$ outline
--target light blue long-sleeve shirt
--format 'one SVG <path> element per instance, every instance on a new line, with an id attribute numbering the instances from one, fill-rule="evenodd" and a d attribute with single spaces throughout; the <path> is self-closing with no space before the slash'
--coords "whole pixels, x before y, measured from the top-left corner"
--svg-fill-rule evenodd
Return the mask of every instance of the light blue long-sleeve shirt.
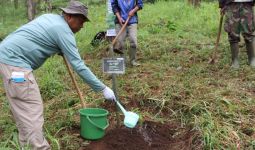
<path id="1" fill-rule="evenodd" d="M 10 65 L 20 67 L 36 70 L 38 68 L 51 56 L 55 54 L 60 53 L 64 54 L 69 62 L 73 68 L 84 81 L 95 91 L 99 91 L 104 90 L 105 86 L 90 70 L 84 63 L 84 62 L 81 58 L 77 48 L 75 39 L 74 35 L 66 21 L 64 20 L 63 16 L 54 14 L 45 14 L 28 23 L 24 25 L 8 36 L 0 43 L 0 62 Z"/>

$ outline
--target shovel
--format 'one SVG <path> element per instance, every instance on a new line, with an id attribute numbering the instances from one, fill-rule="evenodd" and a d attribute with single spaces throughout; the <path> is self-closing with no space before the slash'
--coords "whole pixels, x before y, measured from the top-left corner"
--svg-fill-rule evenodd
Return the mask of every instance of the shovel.
<path id="1" fill-rule="evenodd" d="M 111 50 L 115 44 L 116 44 L 117 40 L 126 27 L 131 17 L 129 15 L 127 19 L 128 20 L 126 20 L 124 25 L 123 25 L 118 33 L 114 39 L 111 44 Z M 123 54 L 123 52 L 117 49 L 116 50 L 115 52 L 121 54 Z"/>
<path id="2" fill-rule="evenodd" d="M 136 125 L 139 119 L 139 115 L 133 112 L 127 111 L 126 111 L 120 103 L 116 100 L 115 101 L 116 103 L 123 113 L 125 117 L 124 118 L 124 125 L 129 128 L 134 128 Z"/>
<path id="3" fill-rule="evenodd" d="M 219 43 L 220 39 L 221 32 L 223 20 L 224 15 L 222 13 L 219 24 L 218 33 L 215 46 L 214 52 L 212 57 L 210 61 L 209 59 L 209 63 L 211 64 L 214 64 L 216 61 L 216 56 Z"/>
<path id="4" fill-rule="evenodd" d="M 81 103 L 83 108 L 86 108 L 84 107 L 89 106 L 84 103 L 82 94 L 74 77 L 74 75 L 68 62 L 65 56 L 63 54 L 63 58 L 66 66 L 70 75 L 72 80 L 77 92 Z"/>

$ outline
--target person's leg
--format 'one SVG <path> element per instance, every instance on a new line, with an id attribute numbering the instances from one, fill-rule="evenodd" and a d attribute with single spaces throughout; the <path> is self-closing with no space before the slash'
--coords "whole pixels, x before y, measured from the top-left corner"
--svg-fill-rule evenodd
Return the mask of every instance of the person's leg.
<path id="1" fill-rule="evenodd" d="M 10 105 L 11 111 L 17 126 L 19 133 L 19 141 L 22 147 L 27 144 L 31 146 L 33 150 L 49 150 L 51 149 L 43 134 L 43 125 L 44 121 L 43 114 L 43 105 L 39 89 L 35 79 L 31 70 L 26 69 L 7 65 L 0 63 L 0 73 L 2 76 L 7 97 Z M 25 82 L 17 83 L 11 80 L 11 75 L 13 71 L 20 72 L 25 72 Z"/>
<path id="2" fill-rule="evenodd" d="M 114 48 L 114 52 L 120 54 L 124 54 L 125 40 L 125 39 L 127 35 L 127 29 L 123 29 L 125 30 L 119 35 L 117 40 L 113 48 Z M 118 24 L 116 24 L 116 27 L 115 27 L 117 35 L 118 35 L 118 34 L 120 31 L 122 26 Z"/>
<path id="3" fill-rule="evenodd" d="M 232 60 L 231 64 L 231 68 L 238 69 L 239 67 L 238 55 L 239 53 L 239 47 L 238 43 L 234 42 L 235 43 L 230 43 L 231 55 L 231 60 Z"/>
<path id="4" fill-rule="evenodd" d="M 255 67 L 255 56 L 254 43 L 254 39 L 250 40 L 245 39 L 246 48 L 248 57 L 248 63 L 251 67 Z"/>
<path id="5" fill-rule="evenodd" d="M 129 54 L 130 58 L 130 62 L 132 66 L 138 66 L 141 64 L 137 63 L 137 55 L 136 57 L 137 53 L 137 24 L 132 24 L 128 26 L 128 35 L 130 43 L 130 49 Z"/>
<path id="6" fill-rule="evenodd" d="M 235 3 L 231 3 L 231 4 L 227 6 L 226 11 L 226 15 L 225 13 L 226 18 L 224 26 L 225 31 L 228 33 L 228 38 L 230 45 L 232 62 L 231 63 L 231 67 L 234 68 L 239 68 L 239 63 L 238 58 L 239 48 L 238 43 L 240 40 L 240 17 L 239 13 L 240 8 L 239 4 Z"/>
<path id="7" fill-rule="evenodd" d="M 241 15 L 241 23 L 243 34 L 243 36 L 245 40 L 246 47 L 248 58 L 248 63 L 251 67 L 255 67 L 255 58 L 254 41 L 254 22 L 254 18 L 253 9 L 252 5 L 245 3 L 242 4 Z"/>

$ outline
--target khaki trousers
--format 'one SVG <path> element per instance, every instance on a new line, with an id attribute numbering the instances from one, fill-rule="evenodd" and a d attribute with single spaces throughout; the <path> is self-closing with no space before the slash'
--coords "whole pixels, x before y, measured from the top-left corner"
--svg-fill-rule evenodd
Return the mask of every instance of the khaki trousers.
<path id="1" fill-rule="evenodd" d="M 124 31 L 122 32 L 117 40 L 116 46 L 115 48 L 123 51 L 125 47 L 125 39 L 128 37 L 130 44 L 130 48 L 131 48 L 129 52 L 130 61 L 136 60 L 137 43 L 137 24 L 130 24 L 132 25 L 128 25 Z M 116 33 L 117 33 L 121 30 L 121 26 L 118 24 L 116 24 Z"/>
<path id="2" fill-rule="evenodd" d="M 10 106 L 11 111 L 17 126 L 19 133 L 19 141 L 22 148 L 27 144 L 30 145 L 33 150 L 50 150 L 51 148 L 46 140 L 43 135 L 43 125 L 44 121 L 43 114 L 43 106 L 42 99 L 40 93 L 39 88 L 31 70 L 23 68 L 11 66 L 6 64 L 0 63 L 0 74 L 2 77 L 6 93 Z M 11 73 L 15 71 L 24 72 L 26 81 L 20 83 L 16 83 L 11 80 Z"/>

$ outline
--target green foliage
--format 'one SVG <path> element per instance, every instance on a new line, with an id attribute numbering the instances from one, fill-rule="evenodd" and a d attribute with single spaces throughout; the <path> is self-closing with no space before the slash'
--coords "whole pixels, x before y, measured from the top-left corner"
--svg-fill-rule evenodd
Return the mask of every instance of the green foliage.
<path id="1" fill-rule="evenodd" d="M 25 19 L 26 13 L 25 9 L 23 5 L 17 9 L 15 9 L 12 1 L 6 0 L 1 0 L 0 5 L 0 41 L 6 37 L 9 33 L 18 28 L 18 27 L 26 22 L 26 17 Z M 16 17 L 11 17 L 14 16 Z"/>
<path id="2" fill-rule="evenodd" d="M 53 149 L 60 150 L 61 149 L 60 146 L 58 139 L 49 133 L 49 131 L 46 127 L 45 130 L 45 134 L 46 132 L 45 138 L 46 136 L 47 140 L 48 138 L 51 144 L 51 148 Z"/>
<path id="3" fill-rule="evenodd" d="M 63 76 L 66 72 L 66 70 L 65 66 L 62 66 L 59 64 L 64 63 L 60 60 L 57 64 L 54 59 L 57 59 L 57 57 L 52 57 L 54 58 L 50 58 L 43 66 L 40 70 L 36 71 L 36 75 L 37 74 L 43 77 L 41 78 L 39 78 L 38 83 L 40 86 L 40 90 L 42 95 L 45 100 L 51 99 L 59 95 L 64 89 L 65 78 L 63 78 Z"/>

